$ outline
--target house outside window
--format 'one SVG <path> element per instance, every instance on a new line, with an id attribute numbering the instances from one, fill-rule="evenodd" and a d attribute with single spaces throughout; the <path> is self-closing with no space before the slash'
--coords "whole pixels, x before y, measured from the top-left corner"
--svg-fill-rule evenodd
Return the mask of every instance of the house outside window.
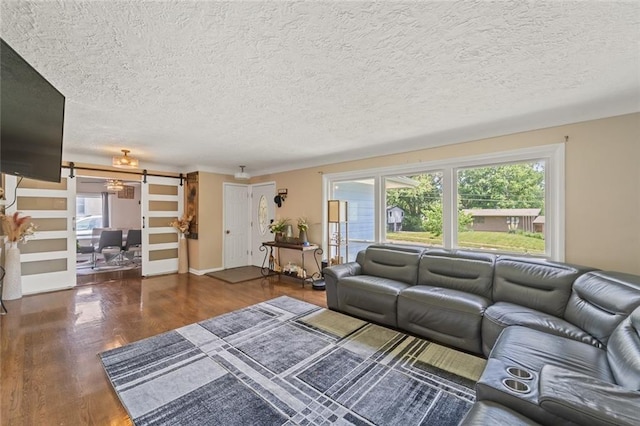
<path id="1" fill-rule="evenodd" d="M 374 195 L 375 181 L 371 178 L 338 181 L 332 182 L 331 189 L 331 193 L 328 199 L 334 199 L 348 202 L 348 227 L 349 249 L 348 259 L 354 260 L 358 252 L 364 249 L 369 245 L 375 242 L 375 226 L 374 211 L 375 199 Z M 341 253 L 346 259 L 345 253 Z M 326 206 L 326 199 L 324 203 Z"/>

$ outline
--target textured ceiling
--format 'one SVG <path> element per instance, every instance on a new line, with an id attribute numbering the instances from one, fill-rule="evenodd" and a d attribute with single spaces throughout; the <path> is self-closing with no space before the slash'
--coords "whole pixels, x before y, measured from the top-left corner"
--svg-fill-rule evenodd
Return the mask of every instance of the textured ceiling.
<path id="1" fill-rule="evenodd" d="M 155 1 L 1 1 L 0 35 L 67 97 L 63 156 L 65 160 L 102 162 L 125 147 L 141 160 L 141 167 L 166 164 L 177 170 L 239 171 L 237 166 L 244 163 L 251 175 L 445 144 L 640 110 L 640 3 L 581 1 L 490 2 L 478 1 L 405 2 Z"/>

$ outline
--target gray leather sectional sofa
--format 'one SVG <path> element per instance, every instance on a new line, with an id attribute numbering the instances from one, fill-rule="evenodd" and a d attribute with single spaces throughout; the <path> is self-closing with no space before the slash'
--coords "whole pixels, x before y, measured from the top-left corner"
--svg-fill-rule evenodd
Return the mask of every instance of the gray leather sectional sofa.
<path id="1" fill-rule="evenodd" d="M 640 276 L 613 272 L 605 272 L 579 266 L 525 257 L 501 256 L 459 250 L 453 251 L 410 246 L 373 245 L 358 254 L 356 262 L 324 268 L 328 308 L 388 326 L 487 357 L 487 365 L 476 386 L 477 402 L 462 423 L 470 425 L 503 424 L 592 425 L 640 425 Z"/>

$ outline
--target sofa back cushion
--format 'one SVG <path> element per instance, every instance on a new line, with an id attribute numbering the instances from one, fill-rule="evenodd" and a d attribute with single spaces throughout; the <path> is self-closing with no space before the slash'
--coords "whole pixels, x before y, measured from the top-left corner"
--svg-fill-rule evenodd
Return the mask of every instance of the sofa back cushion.
<path id="1" fill-rule="evenodd" d="M 617 384 L 629 389 L 636 390 L 640 390 L 640 307 L 634 310 L 628 317 L 619 324 L 612 334 L 609 340 L 607 350 L 607 355 L 610 367 Z"/>
<path id="2" fill-rule="evenodd" d="M 592 271 L 581 276 L 575 281 L 565 312 L 565 319 L 575 325 L 586 331 L 606 346 L 610 335 L 619 323 L 625 319 L 636 307 L 640 306 L 640 276 L 615 272 Z"/>
<path id="3" fill-rule="evenodd" d="M 425 252 L 421 257 L 418 275 L 418 284 L 451 289 L 472 293 L 491 299 L 492 295 L 492 287 L 495 259 L 495 255 L 456 250 L 432 249 Z"/>
<path id="4" fill-rule="evenodd" d="M 414 247 L 387 245 L 372 245 L 367 248 L 362 263 L 362 274 L 386 278 L 396 280 L 411 285 L 415 285 L 417 281 L 419 260 L 424 248 L 420 247 Z"/>
<path id="5" fill-rule="evenodd" d="M 562 318 L 570 295 L 572 285 L 576 278 L 591 269 L 568 264 L 551 262 L 542 259 L 538 259 L 504 256 L 499 256 L 496 263 L 493 286 L 493 302 L 509 302 L 547 313 Z"/>

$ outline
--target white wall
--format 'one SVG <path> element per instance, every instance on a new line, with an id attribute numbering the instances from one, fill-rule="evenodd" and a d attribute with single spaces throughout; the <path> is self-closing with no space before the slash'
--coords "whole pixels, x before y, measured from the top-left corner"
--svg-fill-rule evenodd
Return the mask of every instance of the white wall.
<path id="1" fill-rule="evenodd" d="M 141 189 L 139 185 L 135 185 L 134 199 L 126 199 L 118 198 L 117 194 L 110 194 L 109 198 L 110 202 L 111 221 L 110 226 L 114 228 L 131 229 L 141 229 Z"/>

